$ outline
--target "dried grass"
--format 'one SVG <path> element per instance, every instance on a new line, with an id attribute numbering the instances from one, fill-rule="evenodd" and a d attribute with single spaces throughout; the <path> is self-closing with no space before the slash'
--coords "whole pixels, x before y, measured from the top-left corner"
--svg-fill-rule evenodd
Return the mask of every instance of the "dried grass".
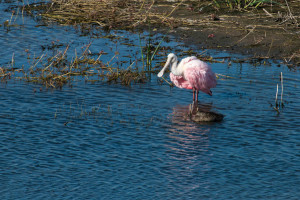
<path id="1" fill-rule="evenodd" d="M 153 8 L 155 1 L 144 1 L 120 0 L 112 1 L 104 0 L 100 1 L 90 0 L 52 0 L 51 6 L 47 6 L 46 11 L 41 15 L 43 16 L 64 24 L 72 24 L 83 23 L 96 24 L 102 27 L 110 29 L 114 28 L 123 29 L 130 29 L 151 23 L 152 26 L 164 24 L 167 26 L 174 26 L 174 24 L 179 23 L 179 20 L 172 19 L 167 16 L 171 13 L 167 13 L 166 16 L 161 14 L 156 13 Z"/>
<path id="2" fill-rule="evenodd" d="M 71 59 L 67 58 L 69 47 L 68 45 L 63 51 L 58 51 L 54 56 L 50 56 L 43 54 L 39 57 L 28 58 L 31 65 L 25 69 L 24 68 L 12 67 L 12 63 L 7 67 L 0 67 L 0 80 L 5 83 L 10 79 L 24 80 L 28 82 L 39 84 L 43 85 L 48 88 L 61 88 L 65 85 L 72 85 L 75 80 L 84 80 L 89 82 L 104 81 L 111 83 L 117 83 L 128 86 L 134 83 L 145 83 L 148 79 L 147 74 L 154 73 L 151 71 L 142 71 L 137 68 L 133 69 L 132 67 L 133 63 L 126 69 L 120 68 L 117 66 L 112 66 L 111 63 L 114 57 L 107 63 L 103 63 L 100 59 L 102 52 L 100 52 L 98 57 L 95 58 L 87 53 L 90 46 L 90 43 L 79 57 L 75 51 L 75 57 Z"/>

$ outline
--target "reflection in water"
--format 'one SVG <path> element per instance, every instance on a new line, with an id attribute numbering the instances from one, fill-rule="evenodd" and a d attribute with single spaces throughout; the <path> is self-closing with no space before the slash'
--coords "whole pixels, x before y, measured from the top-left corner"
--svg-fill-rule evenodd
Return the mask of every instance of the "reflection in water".
<path id="1" fill-rule="evenodd" d="M 173 112 L 171 116 L 172 125 L 169 127 L 168 134 L 169 141 L 166 145 L 167 151 L 168 162 L 166 162 L 166 175 L 170 188 L 180 196 L 183 195 L 189 195 L 191 191 L 195 190 L 199 191 L 203 190 L 209 186 L 209 179 L 205 178 L 206 171 L 210 169 L 209 162 L 210 158 L 209 147 L 209 140 L 210 126 L 195 124 L 186 117 L 189 112 L 189 105 L 186 106 L 178 106 L 173 108 Z M 200 105 L 209 111 L 211 109 L 211 105 Z M 202 194 L 203 196 L 206 192 L 204 190 Z M 179 174 L 175 178 L 174 174 Z"/>

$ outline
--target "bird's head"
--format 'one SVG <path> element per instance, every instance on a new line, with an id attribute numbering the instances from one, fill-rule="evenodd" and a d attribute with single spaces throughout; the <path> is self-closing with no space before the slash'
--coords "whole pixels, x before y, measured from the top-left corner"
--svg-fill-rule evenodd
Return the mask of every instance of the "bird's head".
<path id="1" fill-rule="evenodd" d="M 172 53 L 168 54 L 168 56 L 167 63 L 169 60 L 169 64 L 175 62 L 177 62 L 177 56 L 173 53 Z"/>

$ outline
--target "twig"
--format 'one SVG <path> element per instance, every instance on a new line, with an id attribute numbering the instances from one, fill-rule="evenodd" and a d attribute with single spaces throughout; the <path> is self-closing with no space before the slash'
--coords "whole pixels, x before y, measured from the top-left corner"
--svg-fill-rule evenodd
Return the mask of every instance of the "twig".
<path id="1" fill-rule="evenodd" d="M 86 53 L 91 45 L 91 43 L 89 43 L 86 48 L 84 52 L 83 52 L 81 57 L 78 59 L 81 59 Z M 68 44 L 68 47 L 67 48 L 70 46 Z M 66 50 L 67 50 L 68 49 L 66 49 Z"/>
<path id="2" fill-rule="evenodd" d="M 252 33 L 253 33 L 254 29 L 255 31 L 256 26 L 253 26 L 255 27 L 251 30 L 250 31 L 248 34 L 238 41 L 235 43 L 238 43 L 245 39 L 246 37 Z"/>
<path id="3" fill-rule="evenodd" d="M 273 18 L 275 17 L 265 9 L 263 7 L 263 11 L 269 16 Z"/>
<path id="4" fill-rule="evenodd" d="M 171 86 L 173 85 L 163 77 L 160 77 Z"/>
<path id="5" fill-rule="evenodd" d="M 275 107 L 278 108 L 278 102 L 277 104 L 278 100 L 277 102 L 278 92 L 278 85 L 277 83 L 277 88 L 275 102 Z"/>
<path id="6" fill-rule="evenodd" d="M 235 77 L 231 77 L 226 75 L 216 73 L 216 76 L 222 76 L 228 78 L 233 78 Z"/>
<path id="7" fill-rule="evenodd" d="M 31 65 L 30 69 L 33 69 L 41 60 L 44 56 L 44 54 L 42 54 L 42 55 L 38 61 L 32 66 Z"/>
<path id="8" fill-rule="evenodd" d="M 139 13 L 143 7 L 145 3 L 145 0 L 143 0 L 143 2 L 139 10 Z"/>
<path id="9" fill-rule="evenodd" d="M 99 55 L 95 61 L 94 64 L 96 64 L 96 63 L 100 58 L 102 55 L 102 53 L 100 54 Z"/>
<path id="10" fill-rule="evenodd" d="M 14 15 L 14 13 L 13 11 L 10 19 L 8 25 L 11 25 L 12 19 Z"/>
<path id="11" fill-rule="evenodd" d="M 12 56 L 12 61 L 11 62 L 13 68 L 14 65 L 14 61 L 15 63 L 14 58 L 14 52 Z"/>
<path id="12" fill-rule="evenodd" d="M 268 58 L 270 53 L 270 52 L 273 45 L 273 38 L 269 49 L 267 55 Z"/>
<path id="13" fill-rule="evenodd" d="M 283 106 L 283 74 L 281 71 L 281 90 L 282 88 L 281 93 L 281 106 Z"/>
<path id="14" fill-rule="evenodd" d="M 183 3 L 183 0 L 181 2 L 177 4 L 171 12 L 163 18 L 162 22 L 174 12 L 177 8 L 177 7 Z"/>
<path id="15" fill-rule="evenodd" d="M 294 19 L 297 25 L 298 25 L 297 19 L 294 17 L 292 13 L 288 4 L 287 0 L 285 0 L 289 13 L 291 19 Z"/>

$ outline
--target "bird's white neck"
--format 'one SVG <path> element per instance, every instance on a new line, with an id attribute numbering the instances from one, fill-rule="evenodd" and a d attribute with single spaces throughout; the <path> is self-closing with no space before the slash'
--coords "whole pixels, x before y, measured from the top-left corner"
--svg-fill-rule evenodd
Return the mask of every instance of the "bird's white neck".
<path id="1" fill-rule="evenodd" d="M 171 73 L 176 76 L 182 76 L 182 72 L 183 74 L 182 69 L 181 71 L 178 67 L 178 65 L 177 61 L 176 61 L 172 63 L 171 68 Z"/>
<path id="2" fill-rule="evenodd" d="M 168 55 L 168 58 L 166 63 L 162 70 L 158 73 L 158 77 L 162 77 L 164 73 L 164 72 L 169 65 L 170 65 L 171 69 L 171 73 L 176 76 L 182 76 L 183 72 L 183 71 L 180 66 L 178 69 L 178 60 L 176 56 L 176 55 L 171 53 L 171 54 Z"/>

